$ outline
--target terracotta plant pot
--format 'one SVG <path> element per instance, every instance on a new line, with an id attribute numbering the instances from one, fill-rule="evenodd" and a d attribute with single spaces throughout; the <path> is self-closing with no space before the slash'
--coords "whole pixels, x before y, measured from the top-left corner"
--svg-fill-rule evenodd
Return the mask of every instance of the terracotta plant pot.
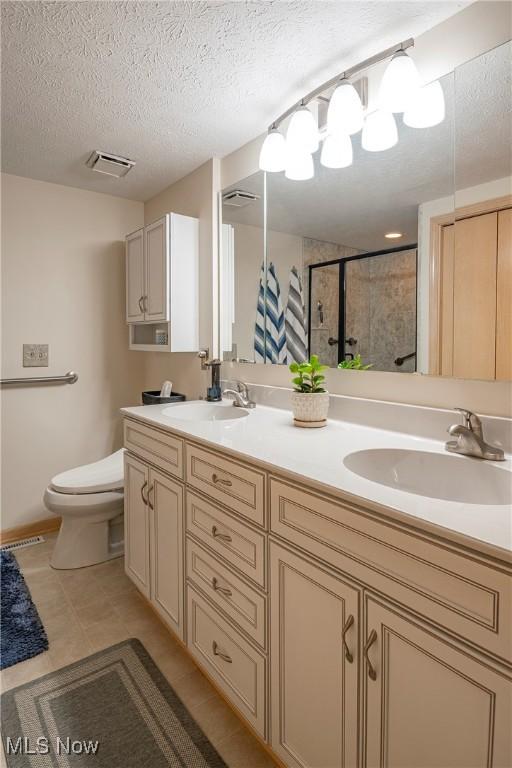
<path id="1" fill-rule="evenodd" d="M 309 428 L 322 427 L 326 425 L 329 406 L 329 393 L 325 392 L 317 393 L 305 393 L 293 391 L 292 394 L 292 408 L 295 426 Z"/>

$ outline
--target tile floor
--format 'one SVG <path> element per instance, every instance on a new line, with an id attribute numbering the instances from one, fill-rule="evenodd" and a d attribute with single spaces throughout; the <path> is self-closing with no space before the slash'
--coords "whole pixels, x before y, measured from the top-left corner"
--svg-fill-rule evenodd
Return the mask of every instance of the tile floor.
<path id="1" fill-rule="evenodd" d="M 48 635 L 49 651 L 0 672 L 0 688 L 5 690 L 22 684 L 130 637 L 139 638 L 190 712 L 230 768 L 273 768 L 274 762 L 218 695 L 215 690 L 149 608 L 125 574 L 122 558 L 89 568 L 72 571 L 55 571 L 48 564 L 56 536 L 48 535 L 44 543 L 20 550 L 15 553 Z M 1 766 L 5 765 L 2 754 Z"/>

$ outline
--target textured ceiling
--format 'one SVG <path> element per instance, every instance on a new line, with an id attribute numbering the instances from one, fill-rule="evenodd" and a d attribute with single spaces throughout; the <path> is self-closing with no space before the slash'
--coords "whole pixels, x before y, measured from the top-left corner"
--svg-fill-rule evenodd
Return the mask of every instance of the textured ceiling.
<path id="1" fill-rule="evenodd" d="M 377 2 L 328 0 L 212 2 L 182 0 L 178 2 L 2 2 L 2 167 L 5 172 L 145 200 L 214 156 L 222 157 L 261 133 L 273 118 L 303 93 L 350 64 L 407 37 L 418 35 L 469 4 L 467 0 Z M 82 165 L 94 148 L 127 156 L 137 161 L 137 167 L 122 181 L 96 175 Z"/>
<path id="2" fill-rule="evenodd" d="M 319 164 L 317 152 L 315 179 L 299 182 L 287 180 L 283 174 L 267 174 L 268 227 L 279 231 L 343 244 L 362 250 L 371 251 L 416 241 L 418 236 L 418 205 L 423 202 L 452 195 L 455 191 L 512 175 L 512 43 L 507 43 L 459 67 L 441 80 L 446 102 L 446 120 L 436 127 L 420 130 L 408 128 L 398 119 L 399 143 L 386 152 L 370 153 L 360 147 L 360 134 L 353 137 L 354 163 L 349 168 L 338 170 L 325 169 Z M 224 206 L 224 220 L 262 226 L 262 205 L 255 203 L 240 209 Z M 262 174 L 256 174 L 236 186 L 263 195 Z M 404 232 L 404 237 L 396 242 L 385 239 L 384 233 L 392 230 Z"/>

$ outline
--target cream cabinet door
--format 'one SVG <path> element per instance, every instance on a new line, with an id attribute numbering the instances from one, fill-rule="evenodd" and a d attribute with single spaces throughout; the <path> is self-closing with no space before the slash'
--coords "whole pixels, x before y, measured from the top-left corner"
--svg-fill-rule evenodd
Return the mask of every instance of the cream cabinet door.
<path id="1" fill-rule="evenodd" d="M 168 287 L 169 277 L 169 231 L 168 216 L 165 216 L 144 229 L 145 248 L 145 321 L 169 321 L 169 291 Z"/>
<path id="2" fill-rule="evenodd" d="M 151 601 L 164 620 L 179 637 L 183 638 L 184 569 L 183 560 L 183 488 L 164 474 L 150 469 L 148 499 L 151 513 Z"/>
<path id="3" fill-rule="evenodd" d="M 132 323 L 144 321 L 144 298 L 145 294 L 144 285 L 144 230 L 140 229 L 126 237 L 126 319 L 128 323 Z"/>
<path id="4" fill-rule="evenodd" d="M 149 507 L 147 503 L 147 494 L 149 479 L 149 471 L 147 466 L 137 459 L 125 454 L 124 461 L 124 470 L 125 478 L 124 493 L 125 571 L 142 593 L 149 598 L 150 594 L 150 546 Z"/>
<path id="5" fill-rule="evenodd" d="M 351 585 L 272 542 L 270 548 L 271 578 L 271 746 L 287 766 L 298 768 L 355 768 L 358 764 L 358 680 L 359 590 Z"/>
<path id="6" fill-rule="evenodd" d="M 454 646 L 441 634 L 417 624 L 405 615 L 368 596 L 366 600 L 366 619 L 364 685 L 366 758 L 363 765 L 374 768 L 509 768 L 512 764 L 511 735 L 511 709 L 512 681 L 469 653 Z"/>

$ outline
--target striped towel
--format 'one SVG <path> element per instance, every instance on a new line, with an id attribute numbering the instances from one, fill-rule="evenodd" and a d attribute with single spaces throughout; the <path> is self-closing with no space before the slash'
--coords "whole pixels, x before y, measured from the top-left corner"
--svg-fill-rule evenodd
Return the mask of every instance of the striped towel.
<path id="1" fill-rule="evenodd" d="M 254 349 L 256 362 L 266 362 L 278 364 L 285 364 L 287 358 L 284 314 L 280 294 L 280 288 L 273 263 L 267 267 L 266 314 L 266 333 L 264 332 L 265 326 L 265 305 L 264 266 L 261 270 L 257 306 L 257 315 L 255 327 Z"/>
<path id="2" fill-rule="evenodd" d="M 286 311 L 285 325 L 287 352 L 287 360 L 288 364 L 295 362 L 301 363 L 307 359 L 307 336 L 302 282 L 297 269 L 294 265 L 290 272 L 289 290 Z"/>

